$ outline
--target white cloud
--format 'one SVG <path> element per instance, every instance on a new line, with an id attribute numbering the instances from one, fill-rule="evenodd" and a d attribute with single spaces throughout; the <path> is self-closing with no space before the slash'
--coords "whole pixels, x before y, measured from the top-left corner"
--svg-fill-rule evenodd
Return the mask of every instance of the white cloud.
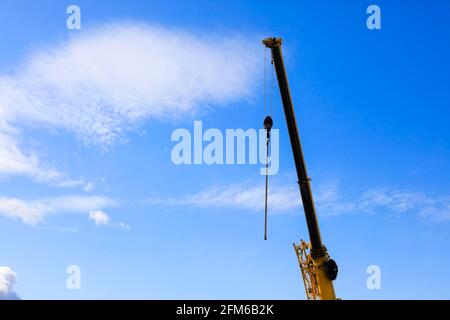
<path id="1" fill-rule="evenodd" d="M 83 190 L 87 192 L 90 192 L 94 190 L 95 186 L 92 182 L 90 182 L 86 183 L 83 187 Z"/>
<path id="2" fill-rule="evenodd" d="M 358 204 L 357 209 L 367 212 L 373 212 L 377 209 L 381 208 L 385 208 L 393 212 L 400 214 L 411 212 L 416 212 L 420 217 L 425 218 L 432 222 L 445 222 L 450 221 L 450 195 L 433 195 L 420 192 L 415 192 L 404 190 L 396 190 L 388 188 L 381 188 L 365 192 L 358 200 Z"/>
<path id="3" fill-rule="evenodd" d="M 6 130 L 0 124 L 0 176 L 18 175 L 30 177 L 36 181 L 62 187 L 74 187 L 86 185 L 86 182 L 82 179 L 75 180 L 66 174 L 59 171 L 49 166 L 43 165 L 36 155 L 30 154 L 26 154 L 20 149 L 17 135 L 12 133 L 11 130 Z"/>
<path id="4" fill-rule="evenodd" d="M 23 223 L 34 226 L 43 221 L 48 215 L 66 213 L 88 213 L 94 210 L 99 210 L 108 207 L 114 207 L 118 205 L 116 200 L 100 196 L 83 196 L 73 195 L 71 196 L 66 196 L 33 200 L 28 201 L 14 198 L 0 198 L 0 215 L 16 219 L 20 219 Z"/>
<path id="5" fill-rule="evenodd" d="M 332 216 L 350 213 L 365 213 L 372 214 L 378 212 L 387 212 L 397 214 L 407 214 L 412 213 L 431 222 L 443 222 L 450 221 L 450 196 L 444 195 L 427 194 L 422 192 L 389 188 L 375 188 L 365 191 L 359 196 L 340 195 L 337 183 L 326 185 L 325 191 L 319 188 L 317 205 L 318 211 L 325 215 Z M 322 197 L 326 193 L 332 196 Z"/>
<path id="6" fill-rule="evenodd" d="M 15 272 L 9 267 L 0 266 L 0 300 L 15 300 L 20 299 L 16 293 L 14 291 L 14 286 L 16 282 L 17 274 L 16 272 Z"/>
<path id="7" fill-rule="evenodd" d="M 34 225 L 41 221 L 44 216 L 52 212 L 52 209 L 40 203 L 28 203 L 22 200 L 14 198 L 0 198 L 0 214 L 5 216 L 11 218 L 19 219 L 26 224 Z"/>
<path id="8" fill-rule="evenodd" d="M 246 183 L 234 184 L 222 186 L 214 186 L 198 193 L 177 198 L 168 199 L 154 198 L 148 199 L 149 203 L 158 204 L 163 204 L 200 207 L 201 208 L 229 208 L 240 209 L 253 212 L 264 210 L 264 197 L 265 189 L 264 185 L 255 185 Z M 269 197 L 269 211 L 272 213 L 286 212 L 294 208 L 298 208 L 300 199 L 299 192 L 295 187 L 290 187 L 273 184 L 270 188 Z"/>
<path id="9" fill-rule="evenodd" d="M 443 222 L 450 221 L 450 196 L 442 195 L 431 195 L 420 192 L 415 192 L 385 188 L 375 188 L 364 192 L 358 196 L 341 195 L 338 183 L 328 183 L 318 186 L 315 193 L 315 202 L 318 214 L 324 216 L 335 216 L 345 214 L 385 212 L 397 214 L 412 213 L 431 222 Z M 190 206 L 202 208 L 229 208 L 253 212 L 260 212 L 264 210 L 264 184 L 256 185 L 247 183 L 212 187 L 197 193 L 176 198 L 165 199 L 157 197 L 149 199 L 150 204 L 178 206 Z M 296 185 L 285 186 L 274 183 L 269 190 L 269 214 L 288 213 L 301 209 L 300 191 Z"/>
<path id="10" fill-rule="evenodd" d="M 121 222 L 120 222 L 115 225 L 119 228 L 120 228 L 128 230 L 131 230 L 131 226 L 128 224 Z"/>
<path id="11" fill-rule="evenodd" d="M 89 214 L 89 220 L 90 220 L 94 221 L 95 225 L 102 226 L 106 226 L 117 227 L 123 229 L 130 230 L 131 228 L 129 225 L 122 222 L 116 223 L 112 223 L 110 216 L 108 214 L 101 210 L 91 210 Z"/>
<path id="12" fill-rule="evenodd" d="M 94 221 L 96 225 L 107 225 L 110 223 L 111 219 L 106 213 L 101 210 L 94 210 L 89 212 L 89 219 Z"/>
<path id="13" fill-rule="evenodd" d="M 13 73 L 0 75 L 0 157 L 0 174 L 7 175 L 19 174 L 28 176 L 36 180 L 63 186 L 84 186 L 89 190 L 90 186 L 83 181 L 74 180 L 54 169 L 41 163 L 35 155 L 23 151 L 20 147 L 20 136 L 24 127 L 51 129 L 60 129 L 74 134 L 85 143 L 107 148 L 123 137 L 129 131 L 149 119 L 163 120 L 177 118 L 202 112 L 210 108 L 251 97 L 257 78 L 260 60 L 259 42 L 238 37 L 220 34 L 208 36 L 140 24 L 110 24 L 93 30 L 85 30 L 64 43 L 39 49 L 29 56 Z"/>

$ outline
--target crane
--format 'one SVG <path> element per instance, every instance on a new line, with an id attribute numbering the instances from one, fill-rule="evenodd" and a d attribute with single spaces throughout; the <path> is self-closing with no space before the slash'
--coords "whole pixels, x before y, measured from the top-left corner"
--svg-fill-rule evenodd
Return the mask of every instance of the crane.
<path id="1" fill-rule="evenodd" d="M 336 295 L 334 289 L 333 282 L 337 277 L 338 267 L 335 261 L 331 259 L 327 249 L 322 241 L 311 188 L 311 180 L 308 175 L 295 116 L 294 110 L 282 54 L 282 38 L 269 37 L 263 40 L 262 42 L 266 48 L 270 49 L 272 58 L 272 63 L 275 68 L 277 78 L 289 135 L 292 149 L 301 197 L 309 235 L 310 243 L 303 240 L 298 244 L 293 243 L 298 260 L 306 292 L 306 295 L 309 300 L 336 300 Z M 270 129 L 272 126 L 272 120 L 269 115 L 264 121 L 264 125 L 270 138 Z M 266 193 L 266 209 L 267 207 L 267 191 Z M 267 178 L 266 180 L 266 192 L 267 190 Z M 267 210 L 266 212 L 266 222 L 267 220 Z"/>

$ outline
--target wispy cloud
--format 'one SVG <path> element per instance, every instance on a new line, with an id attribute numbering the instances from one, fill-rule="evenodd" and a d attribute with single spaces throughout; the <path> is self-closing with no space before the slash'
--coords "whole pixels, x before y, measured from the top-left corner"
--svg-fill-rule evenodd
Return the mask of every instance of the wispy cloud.
<path id="1" fill-rule="evenodd" d="M 66 196 L 50 198 L 45 198 L 34 200 L 25 200 L 14 198 L 0 198 L 0 215 L 10 218 L 19 219 L 24 223 L 30 225 L 35 226 L 44 221 L 46 217 L 53 214 L 74 213 L 83 213 L 87 214 L 94 210 L 99 210 L 105 208 L 115 207 L 119 204 L 116 200 L 101 196 L 85 196 L 74 195 L 70 196 Z"/>
<path id="2" fill-rule="evenodd" d="M 17 273 L 13 271 L 10 267 L 0 266 L 0 300 L 16 300 L 20 299 L 18 295 L 15 293 L 14 288 L 16 282 L 17 274 Z"/>
<path id="3" fill-rule="evenodd" d="M 75 134 L 83 142 L 107 148 L 123 137 L 129 131 L 149 119 L 163 120 L 177 118 L 202 112 L 210 108 L 251 97 L 257 78 L 260 48 L 239 36 L 222 36 L 192 33 L 141 24 L 109 24 L 103 27 L 84 31 L 65 42 L 52 46 L 42 47 L 30 55 L 13 73 L 0 75 L 0 174 L 7 175 L 19 174 L 28 176 L 37 181 L 43 181 L 62 186 L 84 185 L 83 181 L 74 180 L 54 169 L 41 163 L 35 155 L 22 151 L 20 143 L 20 135 L 23 127 L 58 129 Z"/>
<path id="4" fill-rule="evenodd" d="M 116 227 L 124 229 L 129 230 L 131 229 L 130 225 L 126 224 L 122 222 L 117 223 L 113 223 L 111 218 L 108 214 L 101 210 L 91 210 L 89 213 L 89 219 L 93 221 L 94 221 L 95 225 L 100 226 L 109 226 Z"/>
<path id="5" fill-rule="evenodd" d="M 359 200 L 357 209 L 367 212 L 372 212 L 379 208 L 385 208 L 393 212 L 401 214 L 406 213 L 413 212 L 417 213 L 420 217 L 428 219 L 433 222 L 445 222 L 450 221 L 450 195 L 433 195 L 420 192 L 415 192 L 404 190 L 397 190 L 386 188 L 380 188 L 365 192 Z"/>
<path id="6" fill-rule="evenodd" d="M 217 185 L 197 193 L 176 198 L 170 198 L 166 199 L 157 197 L 149 198 L 148 203 L 161 205 L 166 204 L 174 206 L 190 206 L 204 208 L 231 208 L 255 212 L 260 211 L 264 209 L 264 194 L 265 190 L 263 186 L 246 183 L 234 184 L 221 186 Z M 270 193 L 270 208 L 272 213 L 276 213 L 285 212 L 299 206 L 299 197 L 298 192 L 293 188 L 277 185 L 272 185 Z"/>
<path id="7" fill-rule="evenodd" d="M 90 184 L 82 179 L 73 179 L 67 174 L 59 171 L 49 166 L 42 163 L 34 153 L 26 153 L 20 148 L 19 137 L 10 130 L 5 130 L 6 126 L 2 127 L 0 123 L 0 177 L 2 176 L 19 175 L 28 177 L 36 181 L 55 186 L 64 187 L 83 187 L 85 188 Z"/>
<path id="8" fill-rule="evenodd" d="M 355 196 L 341 194 L 338 183 L 327 183 L 317 187 L 315 194 L 315 202 L 318 214 L 324 216 L 335 216 L 346 214 L 386 212 L 386 213 L 401 214 L 412 213 L 433 222 L 443 222 L 450 221 L 450 196 L 444 195 L 431 195 L 420 192 L 415 192 L 404 190 L 397 190 L 390 188 L 376 188 L 365 191 Z M 175 198 L 165 198 L 155 197 L 148 199 L 149 203 L 159 205 L 182 206 L 189 206 L 203 208 L 229 208 L 251 212 L 261 212 L 264 208 L 264 186 L 250 183 L 244 183 L 219 186 L 214 186 L 200 192 Z M 269 213 L 274 214 L 290 213 L 301 208 L 301 202 L 300 193 L 296 185 L 286 186 L 274 183 L 269 189 Z"/>
<path id="9" fill-rule="evenodd" d="M 336 182 L 322 187 L 318 189 L 318 209 L 323 215 L 334 216 L 349 213 L 353 214 L 362 213 L 372 214 L 378 212 L 382 212 L 398 214 L 413 214 L 432 222 L 443 222 L 450 221 L 450 195 L 432 194 L 404 189 L 397 189 L 385 187 L 369 189 L 356 196 L 344 195 L 339 192 L 339 186 Z"/>

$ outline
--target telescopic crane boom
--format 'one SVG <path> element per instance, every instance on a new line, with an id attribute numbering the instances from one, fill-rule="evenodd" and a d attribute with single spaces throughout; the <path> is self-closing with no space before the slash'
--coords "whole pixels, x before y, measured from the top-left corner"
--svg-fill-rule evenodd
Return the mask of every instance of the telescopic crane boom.
<path id="1" fill-rule="evenodd" d="M 336 280 L 338 269 L 337 265 L 330 257 L 326 248 L 322 242 L 311 188 L 310 177 L 308 176 L 293 106 L 281 49 L 282 39 L 278 38 L 267 38 L 262 41 L 265 46 L 271 50 L 272 58 L 276 73 L 290 140 L 293 153 L 300 191 L 310 239 L 310 244 L 302 240 L 299 245 L 293 244 L 298 258 L 303 278 L 308 299 L 335 300 L 336 297 L 332 280 Z"/>

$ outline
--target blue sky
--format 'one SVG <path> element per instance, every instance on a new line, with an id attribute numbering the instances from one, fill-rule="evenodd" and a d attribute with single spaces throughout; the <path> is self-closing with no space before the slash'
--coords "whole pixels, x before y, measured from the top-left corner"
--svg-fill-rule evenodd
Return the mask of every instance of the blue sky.
<path id="1" fill-rule="evenodd" d="M 450 128 L 450 78 L 450 32 L 446 24 L 450 4 L 445 0 L 421 1 L 286 1 L 275 5 L 273 1 L 127 1 L 126 7 L 121 1 L 0 1 L 0 117 L 0 266 L 10 267 L 17 275 L 14 290 L 22 299 L 167 299 L 171 298 L 304 299 L 305 295 L 292 243 L 308 236 L 300 206 L 292 157 L 278 92 L 274 96 L 274 123 L 280 131 L 280 172 L 271 178 L 271 204 L 289 203 L 281 207 L 270 206 L 269 241 L 263 242 L 263 181 L 258 165 L 174 165 L 171 160 L 171 133 L 178 128 L 193 130 L 194 120 L 202 120 L 204 128 L 261 128 L 263 117 L 262 69 L 263 61 L 262 37 L 273 35 L 283 37 L 286 65 L 325 244 L 341 268 L 335 290 L 343 299 L 449 299 L 450 274 L 450 255 L 446 249 L 450 244 Z M 82 15 L 82 30 L 66 29 L 67 5 L 79 4 Z M 382 30 L 368 30 L 366 8 L 373 3 L 381 7 Z M 75 264 L 81 267 L 81 290 L 66 289 L 66 267 Z M 381 290 L 368 290 L 366 269 L 370 264 L 381 267 Z M 241 201 L 239 195 L 253 196 L 251 201 Z M 145 41 L 153 36 L 155 48 Z"/>

